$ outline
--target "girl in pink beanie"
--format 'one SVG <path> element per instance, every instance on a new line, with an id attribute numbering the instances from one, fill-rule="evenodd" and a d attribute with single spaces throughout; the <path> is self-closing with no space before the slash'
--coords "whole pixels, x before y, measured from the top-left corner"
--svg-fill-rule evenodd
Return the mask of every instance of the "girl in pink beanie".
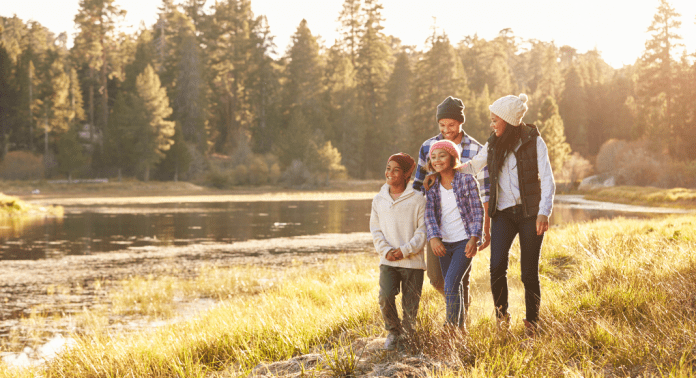
<path id="1" fill-rule="evenodd" d="M 428 170 L 437 174 L 434 183 L 426 193 L 425 221 L 428 240 L 434 254 L 438 257 L 445 283 L 444 290 L 446 305 L 446 326 L 452 329 L 459 329 L 462 333 L 466 332 L 466 314 L 463 295 L 462 278 L 470 268 L 471 262 L 482 242 L 484 210 L 479 194 L 478 183 L 472 175 L 460 173 L 456 170 L 461 164 L 457 147 L 451 140 L 441 140 L 432 144 L 428 164 Z"/>

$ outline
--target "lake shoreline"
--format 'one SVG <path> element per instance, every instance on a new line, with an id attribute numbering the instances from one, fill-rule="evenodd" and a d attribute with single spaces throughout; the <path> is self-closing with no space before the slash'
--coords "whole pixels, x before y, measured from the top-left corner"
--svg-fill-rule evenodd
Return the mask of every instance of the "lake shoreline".
<path id="1" fill-rule="evenodd" d="M 310 201 L 371 199 L 377 194 L 384 182 L 380 180 L 336 180 L 323 187 L 290 188 L 280 185 L 242 186 L 231 189 L 217 189 L 198 185 L 188 182 L 145 182 L 131 179 L 120 182 L 59 184 L 42 181 L 3 181 L 4 193 L 13 195 L 26 202 L 42 205 L 65 205 L 69 206 L 82 205 L 88 206 L 99 205 L 152 204 L 186 202 L 247 202 L 270 201 Z M 666 189 L 647 187 L 631 187 L 623 186 L 586 191 L 574 191 L 567 193 L 556 193 L 556 199 L 560 202 L 576 202 L 579 195 L 585 200 L 606 203 L 640 206 L 647 208 L 664 207 L 696 210 L 696 189 L 686 189 L 682 188 Z"/>
<path id="2" fill-rule="evenodd" d="M 132 278 L 167 277 L 181 281 L 194 279 L 207 268 L 224 269 L 232 267 L 249 266 L 279 269 L 289 266 L 318 266 L 338 256 L 346 257 L 371 255 L 373 251 L 371 234 L 367 233 L 326 234 L 224 243 L 210 243 L 181 246 L 133 247 L 122 251 L 89 255 L 66 256 L 56 259 L 26 260 L 6 260 L 0 263 L 0 297 L 4 303 L 0 310 L 0 344 L 5 352 L 19 353 L 27 347 L 36 349 L 58 336 L 84 332 L 83 326 L 76 320 L 90 312 L 111 305 L 111 294 L 123 289 L 121 283 Z M 108 328 L 121 332 L 145 327 L 149 324 L 171 320 L 142 315 L 123 316 L 108 314 Z M 179 312 L 187 312 L 195 303 L 186 300 L 178 304 Z"/>

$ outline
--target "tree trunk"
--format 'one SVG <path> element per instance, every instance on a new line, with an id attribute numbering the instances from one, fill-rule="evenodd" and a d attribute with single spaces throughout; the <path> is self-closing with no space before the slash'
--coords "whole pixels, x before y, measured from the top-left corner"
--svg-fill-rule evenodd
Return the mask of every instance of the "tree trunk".
<path id="1" fill-rule="evenodd" d="M 89 93 L 89 122 L 90 126 L 89 135 L 90 143 L 93 149 L 94 137 L 93 132 L 95 123 L 94 122 L 94 70 L 90 67 L 89 74 L 90 78 Z"/>
<path id="2" fill-rule="evenodd" d="M 107 84 L 108 86 L 106 67 L 106 51 L 103 55 L 104 62 L 102 66 L 101 72 L 102 80 L 101 80 L 103 92 L 102 99 L 102 136 L 106 135 L 106 131 L 108 123 L 108 91 Z M 100 140 L 100 152 L 103 152 L 103 136 Z"/>
<path id="3" fill-rule="evenodd" d="M 144 177 L 144 181 L 147 182 L 149 181 L 150 171 L 150 167 L 148 164 L 145 168 Z"/>
<path id="4" fill-rule="evenodd" d="M 33 143 L 33 112 L 32 108 L 33 98 L 33 72 L 31 63 L 30 61 L 29 72 L 29 150 L 32 151 L 34 150 Z"/>
<path id="5" fill-rule="evenodd" d="M 174 182 L 178 182 L 178 163 L 176 164 L 175 165 Z"/>

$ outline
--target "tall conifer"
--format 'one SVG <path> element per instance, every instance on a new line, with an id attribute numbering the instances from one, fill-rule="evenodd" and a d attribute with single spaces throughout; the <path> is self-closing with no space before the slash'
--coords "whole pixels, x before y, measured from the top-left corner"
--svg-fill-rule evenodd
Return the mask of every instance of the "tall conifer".
<path id="1" fill-rule="evenodd" d="M 553 97 L 549 96 L 543 102 L 538 117 L 537 125 L 541 133 L 543 139 L 547 146 L 552 169 L 558 173 L 562 170 L 564 164 L 570 155 L 571 149 L 568 143 L 566 143 L 566 138 L 564 132 L 564 123 L 558 112 L 558 108 Z"/>
<path id="2" fill-rule="evenodd" d="M 150 169 L 164 157 L 164 152 L 169 149 L 173 142 L 172 138 L 175 132 L 175 122 L 165 120 L 172 114 L 165 88 L 161 86 L 160 81 L 152 66 L 148 65 L 145 69 L 136 79 L 137 98 L 141 101 L 144 111 L 140 114 L 142 118 L 138 119 L 135 143 L 145 181 L 149 181 Z"/>

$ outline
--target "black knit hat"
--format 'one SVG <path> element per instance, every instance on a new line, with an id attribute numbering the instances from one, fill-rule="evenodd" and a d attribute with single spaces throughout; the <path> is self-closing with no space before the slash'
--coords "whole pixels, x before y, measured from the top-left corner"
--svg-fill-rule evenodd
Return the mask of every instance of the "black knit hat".
<path id="1" fill-rule="evenodd" d="M 436 121 L 447 118 L 457 120 L 463 124 L 465 119 L 464 112 L 465 107 L 460 99 L 449 96 L 443 102 L 439 104 L 437 108 Z"/>

